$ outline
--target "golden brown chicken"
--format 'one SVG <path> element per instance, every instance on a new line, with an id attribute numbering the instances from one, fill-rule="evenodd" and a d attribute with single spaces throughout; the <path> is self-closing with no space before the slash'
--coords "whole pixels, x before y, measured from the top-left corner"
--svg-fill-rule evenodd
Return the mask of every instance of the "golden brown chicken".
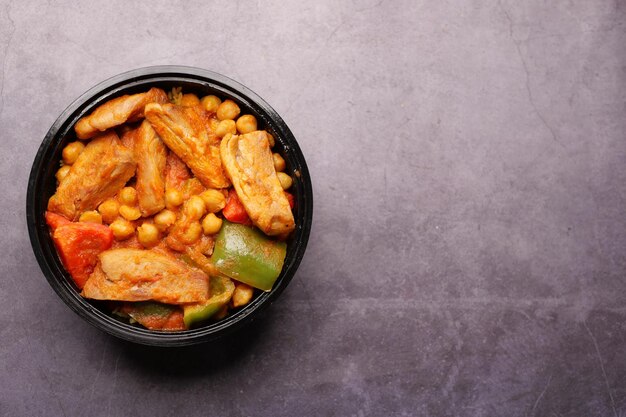
<path id="1" fill-rule="evenodd" d="M 167 153 L 167 149 L 148 121 L 144 121 L 138 129 L 134 142 L 134 155 L 137 162 L 136 186 L 139 208 L 143 217 L 149 216 L 158 212 L 165 207 L 165 172 Z"/>
<path id="2" fill-rule="evenodd" d="M 129 249 L 123 248 L 104 251 L 98 255 L 99 262 L 96 268 L 87 281 L 81 294 L 87 298 L 103 300 L 138 301 L 153 300 L 169 304 L 178 304 L 204 302 L 209 298 L 209 283 L 208 276 L 203 272 L 193 268 L 171 256 L 152 250 Z"/>
<path id="3" fill-rule="evenodd" d="M 61 215 L 71 220 L 77 220 L 81 213 L 88 210 L 93 210 L 106 199 L 115 195 L 135 173 L 136 164 L 132 151 L 122 145 L 117 135 L 113 132 L 108 132 L 92 140 L 85 148 L 71 167 L 67 175 L 60 183 L 54 195 L 49 199 L 48 210 Z"/>
<path id="4" fill-rule="evenodd" d="M 76 135 L 80 139 L 88 139 L 110 128 L 118 126 L 126 122 L 132 122 L 143 118 L 145 106 L 149 103 L 165 103 L 168 101 L 167 94 L 162 90 L 158 88 L 151 88 L 148 92 L 131 95 L 125 95 L 108 101 L 97 108 L 89 115 L 82 118 L 76 123 L 75 128 Z"/>
<path id="5" fill-rule="evenodd" d="M 204 186 L 212 188 L 225 188 L 231 185 L 224 173 L 222 167 L 219 148 L 219 141 L 213 132 L 208 129 L 208 118 L 202 114 L 202 110 L 196 107 L 183 107 L 171 104 L 162 105 L 154 103 L 146 106 L 145 111 L 146 118 L 151 124 L 168 148 L 187 164 L 196 177 L 201 181 Z"/>
<path id="6" fill-rule="evenodd" d="M 272 155 L 267 134 L 263 131 L 255 131 L 242 135 L 228 135 L 222 140 L 220 149 L 222 161 L 226 172 L 232 182 L 240 200 L 253 223 L 267 235 L 286 235 L 295 228 L 294 218 L 289 203 L 281 186 L 274 167 Z"/>

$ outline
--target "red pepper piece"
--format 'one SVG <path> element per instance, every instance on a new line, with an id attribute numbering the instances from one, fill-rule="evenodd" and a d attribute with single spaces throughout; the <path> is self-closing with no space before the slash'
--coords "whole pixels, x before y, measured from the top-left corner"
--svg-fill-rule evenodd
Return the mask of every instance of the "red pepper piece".
<path id="1" fill-rule="evenodd" d="M 246 224 L 250 223 L 249 217 L 243 205 L 239 199 L 234 189 L 230 189 L 225 207 L 223 208 L 222 213 L 226 219 L 234 223 Z"/>

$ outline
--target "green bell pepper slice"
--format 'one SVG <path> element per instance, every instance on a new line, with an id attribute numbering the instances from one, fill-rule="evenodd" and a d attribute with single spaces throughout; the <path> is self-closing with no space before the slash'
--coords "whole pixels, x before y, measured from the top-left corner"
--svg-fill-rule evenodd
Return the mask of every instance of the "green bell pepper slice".
<path id="1" fill-rule="evenodd" d="M 234 283 L 228 277 L 214 276 L 210 276 L 210 285 L 211 297 L 204 303 L 200 304 L 186 305 L 183 307 L 184 315 L 184 325 L 188 328 L 194 323 L 206 320 L 213 316 L 223 306 L 229 302 L 233 294 L 235 287 Z"/>
<path id="2" fill-rule="evenodd" d="M 254 227 L 229 222 L 225 220 L 216 238 L 214 249 L 211 259 L 213 264 L 221 274 L 264 291 L 270 291 L 281 272 L 286 254 L 286 243 L 270 239 L 259 230 Z"/>

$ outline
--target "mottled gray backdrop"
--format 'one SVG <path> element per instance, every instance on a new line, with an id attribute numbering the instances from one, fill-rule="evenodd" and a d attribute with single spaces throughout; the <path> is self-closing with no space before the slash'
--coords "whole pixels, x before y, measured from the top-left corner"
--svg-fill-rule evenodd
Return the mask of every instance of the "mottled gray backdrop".
<path id="1" fill-rule="evenodd" d="M 626 216 L 626 4 L 625 0 L 287 1 L 13 1 L 0 0 L 0 193 L 0 415 L 13 416 L 252 416 L 624 416 L 626 412 Z M 315 195 L 314 224 L 306 256 L 290 287 L 259 323 L 220 344 L 173 351 L 143 348 L 123 343 L 87 325 L 61 302 L 44 279 L 31 250 L 25 222 L 25 194 L 30 167 L 42 138 L 61 111 L 86 89 L 122 71 L 158 64 L 190 65 L 217 71 L 249 86 L 278 110 L 297 137 L 309 164 Z"/>

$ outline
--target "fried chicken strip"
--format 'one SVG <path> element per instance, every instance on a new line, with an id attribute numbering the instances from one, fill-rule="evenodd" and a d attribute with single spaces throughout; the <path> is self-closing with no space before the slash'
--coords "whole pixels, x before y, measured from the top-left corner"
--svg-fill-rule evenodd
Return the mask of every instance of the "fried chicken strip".
<path id="1" fill-rule="evenodd" d="M 136 163 L 131 150 L 122 145 L 116 133 L 111 131 L 104 134 L 92 140 L 81 153 L 76 161 L 71 167 L 68 174 L 60 183 L 54 195 L 49 199 L 48 210 L 61 215 L 71 220 L 77 220 L 81 212 L 96 209 L 98 205 L 106 199 L 115 195 L 135 173 Z"/>
<path id="2" fill-rule="evenodd" d="M 286 235 L 295 228 L 294 218 L 288 201 L 278 179 L 274 166 L 268 138 L 264 131 L 255 131 L 242 135 L 228 135 L 222 139 L 220 150 L 223 165 L 228 176 L 232 182 L 239 198 L 253 223 L 261 230 L 268 235 Z"/>
<path id="3" fill-rule="evenodd" d="M 87 298 L 103 300 L 136 301 L 153 300 L 168 304 L 178 304 L 204 302 L 209 298 L 209 283 L 208 276 L 203 272 L 193 268 L 171 256 L 152 250 L 130 249 L 123 248 L 104 251 L 98 255 L 99 263 L 87 281 L 81 294 Z"/>
<path id="4" fill-rule="evenodd" d="M 110 128 L 121 125 L 126 122 L 132 122 L 143 118 L 144 109 L 147 104 L 152 103 L 165 103 L 168 101 L 167 94 L 162 90 L 158 88 L 151 88 L 148 92 L 131 95 L 125 95 L 108 101 L 98 107 L 89 115 L 82 118 L 76 123 L 75 128 L 76 135 L 80 139 L 88 139 Z"/>
<path id="5" fill-rule="evenodd" d="M 165 207 L 165 172 L 167 153 L 167 149 L 148 121 L 144 120 L 138 129 L 134 142 L 134 155 L 137 162 L 136 187 L 139 207 L 143 217 L 149 216 L 158 212 Z"/>
<path id="6" fill-rule="evenodd" d="M 177 105 L 152 103 L 145 107 L 145 116 L 169 149 L 182 159 L 204 186 L 212 188 L 225 188 L 230 186 L 230 182 L 223 172 L 219 147 L 219 141 L 213 133 L 208 130 L 207 119 L 200 114 L 198 109 L 191 107 L 182 107 Z"/>

